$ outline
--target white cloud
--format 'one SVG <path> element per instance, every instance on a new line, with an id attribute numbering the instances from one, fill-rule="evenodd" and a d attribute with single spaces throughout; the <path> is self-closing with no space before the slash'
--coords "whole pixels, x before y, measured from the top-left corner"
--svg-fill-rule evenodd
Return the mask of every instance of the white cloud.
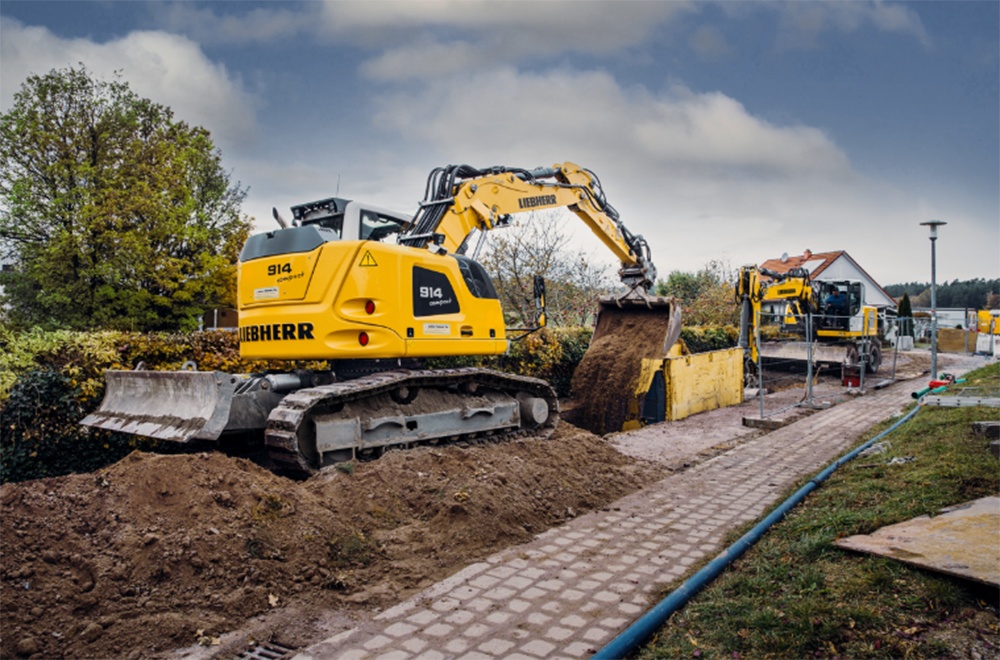
<path id="1" fill-rule="evenodd" d="M 428 167 L 460 162 L 479 167 L 498 165 L 529 168 L 569 160 L 594 170 L 629 229 L 647 237 L 661 275 L 674 270 L 693 271 L 718 258 L 737 266 L 804 251 L 847 250 L 882 284 L 921 277 L 926 240 L 918 222 L 929 217 L 949 217 L 952 243 L 938 254 L 951 260 L 949 273 L 980 272 L 983 266 L 968 265 L 974 251 L 994 260 L 998 229 L 976 229 L 976 212 L 955 200 L 927 199 L 857 174 L 845 153 L 821 129 L 800 125 L 775 125 L 753 115 L 739 102 L 719 92 L 698 93 L 679 86 L 658 92 L 641 87 L 624 87 L 606 72 L 559 70 L 530 75 L 508 68 L 434 82 L 416 91 L 390 93 L 381 98 L 376 122 L 385 139 L 431 160 Z M 372 191 L 418 190 L 425 174 L 404 157 L 413 180 L 402 180 L 401 168 L 387 169 L 386 178 L 371 187 Z M 612 258 L 591 234 L 580 226 L 571 230 L 571 245 L 613 269 Z"/>
<path id="2" fill-rule="evenodd" d="M 205 44 L 253 44 L 270 45 L 278 41 L 316 32 L 321 33 L 322 19 L 322 7 L 314 2 L 292 5 L 295 9 L 283 8 L 281 3 L 273 3 L 265 8 L 258 7 L 242 14 L 218 14 L 215 10 L 220 5 L 214 4 L 206 7 L 184 2 L 176 2 L 164 5 L 156 4 L 149 6 L 158 22 L 165 29 L 182 32 Z M 231 7 L 238 7 L 240 3 L 232 3 Z"/>
<path id="3" fill-rule="evenodd" d="M 656 27 L 694 9 L 686 2 L 573 2 L 566 0 L 550 0 L 538 2 L 499 2 L 491 0 L 470 1 L 345 3 L 333 1 L 325 5 L 327 18 L 334 34 L 350 36 L 362 46 L 377 43 L 382 51 L 362 66 L 362 72 L 376 79 L 392 81 L 439 78 L 458 72 L 476 72 L 486 66 L 522 64 L 572 53 L 601 54 L 620 51 L 646 42 Z"/>
<path id="4" fill-rule="evenodd" d="M 558 70 L 532 75 L 504 69 L 433 83 L 417 91 L 391 93 L 381 100 L 376 126 L 397 135 L 412 147 L 440 159 L 432 165 L 461 162 L 480 167 L 499 165 L 529 168 L 569 160 L 594 170 L 600 176 L 611 204 L 618 208 L 628 228 L 648 238 L 659 270 L 696 270 L 712 259 L 729 258 L 737 265 L 803 249 L 851 249 L 851 244 L 883 247 L 893 234 L 873 222 L 885 216 L 877 187 L 854 174 L 847 156 L 821 130 L 806 126 L 777 126 L 752 115 L 738 102 L 718 92 L 698 93 L 678 86 L 658 93 L 639 87 L 623 87 L 607 73 Z M 597 261 L 611 261 L 595 238 L 581 228 L 573 233 L 573 246 L 595 252 Z"/>
<path id="5" fill-rule="evenodd" d="M 821 35 L 827 31 L 850 33 L 869 25 L 881 31 L 913 36 L 925 47 L 930 46 L 930 39 L 917 13 L 912 9 L 900 3 L 876 2 L 786 2 L 778 4 L 755 4 L 761 9 L 777 11 L 779 15 L 779 27 L 778 46 L 790 49 L 810 49 L 819 47 Z"/>
<path id="6" fill-rule="evenodd" d="M 580 2 L 576 0 L 539 0 L 530 2 L 514 0 L 387 0 L 376 2 L 342 2 L 338 0 L 329 0 L 322 6 L 330 27 L 339 32 L 360 35 L 368 31 L 383 30 L 411 34 L 416 29 L 435 27 L 447 28 L 454 34 L 477 34 L 481 37 L 502 33 L 505 38 L 517 38 L 517 33 L 524 35 L 526 43 L 541 41 L 555 48 L 599 52 L 627 46 L 645 38 L 653 27 L 675 16 L 692 10 L 692 2 Z"/>
<path id="7" fill-rule="evenodd" d="M 573 0 L 541 0 L 532 2 L 509 0 L 384 0 L 370 2 L 329 0 L 323 2 L 277 3 L 243 13 L 238 2 L 200 7 L 185 2 L 151 6 L 150 10 L 165 29 L 183 32 L 203 43 L 237 44 L 241 43 L 270 44 L 276 40 L 297 38 L 354 45 L 382 53 L 383 63 L 372 64 L 375 73 L 383 78 L 411 76 L 419 61 L 422 75 L 434 75 L 444 63 L 433 60 L 441 48 L 468 53 L 468 43 L 478 50 L 492 51 L 501 61 L 516 62 L 542 54 L 549 55 L 565 52 L 606 53 L 644 42 L 654 28 L 673 17 L 692 11 L 693 4 L 686 1 L 658 2 L 577 2 Z M 390 76 L 389 65 L 397 61 L 405 66 L 398 76 Z"/>
<path id="8" fill-rule="evenodd" d="M 0 19 L 0 76 L 4 82 L 0 95 L 0 107 L 9 108 L 21 83 L 31 74 L 43 75 L 51 70 L 77 66 L 82 63 L 98 77 L 110 80 L 118 70 L 136 93 L 172 108 L 177 119 L 208 128 L 221 148 L 254 138 L 256 127 L 253 97 L 244 90 L 240 81 L 230 76 L 225 66 L 209 60 L 195 43 L 184 37 L 155 31 L 133 32 L 122 38 L 100 43 L 84 39 L 63 39 L 44 28 L 26 26 L 15 20 Z"/>
<path id="9" fill-rule="evenodd" d="M 361 69 L 362 73 L 376 80 L 396 81 L 449 76 L 478 68 L 495 60 L 487 49 L 467 42 L 455 42 L 446 44 L 425 40 L 391 49 L 363 63 Z"/>
<path id="10" fill-rule="evenodd" d="M 695 94 L 685 90 L 655 99 L 641 106 L 636 105 L 628 122 L 633 128 L 635 148 L 644 152 L 657 161 L 680 164 L 686 167 L 709 165 L 715 169 L 730 168 L 783 172 L 787 175 L 818 174 L 843 175 L 849 171 L 849 164 L 845 155 L 818 129 L 802 126 L 778 127 L 750 115 L 740 103 L 720 93 Z"/>
<path id="11" fill-rule="evenodd" d="M 700 171 L 741 170 L 757 176 L 769 176 L 776 171 L 791 176 L 822 175 L 845 176 L 851 171 L 845 155 L 818 129 L 800 126 L 778 127 L 752 116 L 741 104 L 721 93 L 698 94 L 679 86 L 658 94 L 642 88 L 623 88 L 608 73 L 559 70 L 538 74 L 518 73 L 508 68 L 431 84 L 415 92 L 401 92 L 387 96 L 376 119 L 377 124 L 409 138 L 430 144 L 452 144 L 454 148 L 471 148 L 483 154 L 521 152 L 534 159 L 561 152 L 568 158 L 606 158 L 614 152 L 628 169 L 646 170 L 658 166 Z"/>

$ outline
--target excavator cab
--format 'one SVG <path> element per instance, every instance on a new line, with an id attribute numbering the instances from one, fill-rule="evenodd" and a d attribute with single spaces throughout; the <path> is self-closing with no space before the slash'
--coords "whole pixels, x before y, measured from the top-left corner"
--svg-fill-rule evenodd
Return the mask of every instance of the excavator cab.
<path id="1" fill-rule="evenodd" d="M 838 281 L 823 281 L 814 283 L 818 290 L 818 312 L 816 316 L 817 330 L 834 330 L 848 332 L 852 331 L 859 332 L 861 320 L 860 314 L 864 297 L 863 285 L 860 281 L 852 280 L 840 280 Z"/>
<path id="2" fill-rule="evenodd" d="M 409 226 L 409 217 L 390 210 L 341 198 L 327 198 L 322 200 L 296 205 L 291 208 L 295 226 L 305 226 L 314 225 L 332 231 L 340 240 L 372 240 L 382 242 L 395 242 L 395 237 Z"/>

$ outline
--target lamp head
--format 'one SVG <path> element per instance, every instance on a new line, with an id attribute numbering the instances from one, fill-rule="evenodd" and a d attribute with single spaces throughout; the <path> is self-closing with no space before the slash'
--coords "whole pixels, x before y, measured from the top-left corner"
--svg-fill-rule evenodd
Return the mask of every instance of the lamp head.
<path id="1" fill-rule="evenodd" d="M 938 220 L 931 220 L 925 222 L 919 223 L 923 226 L 928 226 L 930 229 L 930 237 L 932 240 L 937 238 L 937 229 L 939 226 L 947 224 L 947 222 Z"/>

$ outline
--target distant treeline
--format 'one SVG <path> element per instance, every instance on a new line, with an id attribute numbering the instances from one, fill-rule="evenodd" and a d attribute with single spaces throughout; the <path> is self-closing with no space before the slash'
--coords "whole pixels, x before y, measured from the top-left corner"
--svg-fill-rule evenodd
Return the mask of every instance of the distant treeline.
<path id="1" fill-rule="evenodd" d="M 972 308 L 979 309 L 1000 307 L 1000 279 L 980 279 L 961 281 L 956 279 L 951 282 L 938 283 L 936 287 L 936 302 L 938 308 Z M 930 307 L 930 283 L 911 282 L 885 286 L 884 289 L 899 302 L 905 292 L 909 296 L 913 307 Z"/>

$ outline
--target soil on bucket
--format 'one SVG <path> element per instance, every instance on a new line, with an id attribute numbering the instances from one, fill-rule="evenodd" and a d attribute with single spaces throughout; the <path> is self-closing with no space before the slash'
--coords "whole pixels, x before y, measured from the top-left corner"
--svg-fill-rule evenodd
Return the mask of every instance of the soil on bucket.
<path id="1" fill-rule="evenodd" d="M 671 320 L 669 307 L 640 308 L 632 307 L 618 309 L 609 306 L 601 311 L 591 344 L 576 370 L 571 383 L 572 396 L 575 402 L 573 423 L 598 435 L 620 431 L 626 419 L 637 416 L 639 401 L 635 393 L 642 366 L 642 359 L 657 359 L 665 357 L 664 346 Z"/>

